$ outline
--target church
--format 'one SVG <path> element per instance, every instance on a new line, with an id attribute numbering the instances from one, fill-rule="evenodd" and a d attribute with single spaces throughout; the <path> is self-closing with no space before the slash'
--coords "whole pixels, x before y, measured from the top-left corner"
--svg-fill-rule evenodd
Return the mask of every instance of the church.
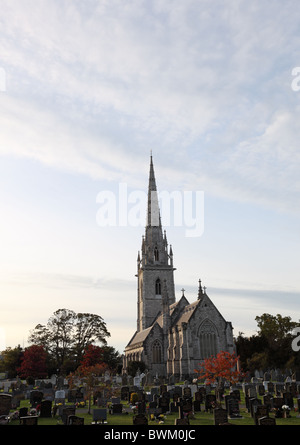
<path id="1" fill-rule="evenodd" d="M 140 361 L 145 363 L 147 371 L 154 377 L 171 377 L 177 381 L 195 376 L 195 370 L 204 359 L 213 356 L 222 351 L 234 352 L 233 331 L 232 324 L 224 319 L 209 297 L 199 280 L 197 295 L 194 302 L 190 303 L 183 293 L 180 299 L 176 302 L 174 279 L 173 250 L 168 244 L 166 234 L 162 229 L 153 161 L 151 154 L 148 193 L 148 197 L 145 234 L 142 241 L 141 252 L 138 253 L 137 264 L 137 330 L 125 348 L 123 368 L 124 373 L 130 361 Z"/>

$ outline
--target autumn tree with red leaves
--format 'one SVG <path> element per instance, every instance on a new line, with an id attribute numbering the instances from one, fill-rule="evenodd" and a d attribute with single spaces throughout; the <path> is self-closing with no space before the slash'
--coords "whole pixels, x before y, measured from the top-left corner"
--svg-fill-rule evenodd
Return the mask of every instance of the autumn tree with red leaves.
<path id="1" fill-rule="evenodd" d="M 213 383 L 217 383 L 217 387 L 223 382 L 227 381 L 231 383 L 235 383 L 239 381 L 241 377 L 243 377 L 243 372 L 239 370 L 237 365 L 239 358 L 235 353 L 230 353 L 225 351 L 221 351 L 216 357 L 212 357 L 205 359 L 203 363 L 200 366 L 200 370 L 194 370 L 199 374 L 198 377 L 199 380 L 205 380 L 208 384 Z"/>
<path id="2" fill-rule="evenodd" d="M 47 359 L 47 354 L 42 346 L 34 345 L 26 348 L 24 354 L 22 358 L 21 365 L 17 370 L 17 371 L 21 378 L 26 378 L 30 377 L 35 378 L 43 378 L 47 377 L 47 367 L 46 363 Z"/>

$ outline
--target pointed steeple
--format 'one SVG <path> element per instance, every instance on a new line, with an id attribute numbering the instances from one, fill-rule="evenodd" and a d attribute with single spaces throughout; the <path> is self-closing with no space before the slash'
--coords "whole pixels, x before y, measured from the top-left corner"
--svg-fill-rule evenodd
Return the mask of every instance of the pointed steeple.
<path id="1" fill-rule="evenodd" d="M 169 306 L 175 303 L 175 294 L 174 277 L 173 256 L 172 249 L 169 250 L 166 232 L 163 233 L 158 202 L 158 196 L 152 156 L 151 152 L 148 191 L 148 205 L 146 219 L 145 236 L 143 237 L 140 255 L 138 258 L 138 271 L 137 275 L 138 279 L 138 318 L 137 323 L 138 331 L 148 328 L 161 311 L 164 313 L 165 321 L 164 325 L 167 326 Z M 163 280 L 166 280 L 167 289 L 162 294 L 162 286 Z"/>
<path id="2" fill-rule="evenodd" d="M 154 170 L 153 163 L 152 153 L 151 152 L 150 163 L 149 181 L 148 192 L 148 202 L 147 223 L 147 227 L 151 226 L 152 227 L 161 227 L 160 211 L 159 210 L 158 197 L 156 183 Z"/>

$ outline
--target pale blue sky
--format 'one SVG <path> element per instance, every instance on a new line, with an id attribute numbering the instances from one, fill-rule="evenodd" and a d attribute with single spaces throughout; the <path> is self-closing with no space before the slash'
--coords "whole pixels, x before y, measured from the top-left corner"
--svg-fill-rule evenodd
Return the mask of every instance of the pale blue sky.
<path id="1" fill-rule="evenodd" d="M 64 307 L 75 311 L 96 313 L 103 317 L 112 336 L 109 343 L 121 352 L 136 328 L 136 259 L 144 227 L 99 227 L 96 222 L 98 193 L 105 191 L 118 192 L 120 182 L 127 184 L 128 193 L 147 190 L 150 150 L 153 154 L 157 184 L 160 191 L 203 191 L 205 199 L 204 235 L 188 239 L 184 227 L 167 227 L 167 237 L 173 248 L 177 300 L 184 286 L 189 301 L 196 299 L 198 279 L 202 279 L 210 297 L 227 320 L 232 322 L 235 336 L 240 331 L 250 335 L 256 331 L 255 316 L 265 312 L 290 316 L 298 322 L 300 310 L 299 254 L 300 250 L 300 149 L 300 92 L 291 89 L 293 68 L 300 65 L 300 9 L 296 0 L 279 1 L 131 0 L 2 0 L 0 22 L 0 197 L 1 207 L 0 230 L 0 343 L 5 346 L 26 345 L 30 329 L 39 323 L 45 323 L 55 310 Z"/>

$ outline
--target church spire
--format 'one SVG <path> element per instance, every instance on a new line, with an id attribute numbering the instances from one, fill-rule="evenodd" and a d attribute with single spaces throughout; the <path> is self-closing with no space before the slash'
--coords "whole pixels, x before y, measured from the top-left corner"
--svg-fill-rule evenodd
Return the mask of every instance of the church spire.
<path id="1" fill-rule="evenodd" d="M 138 331 L 148 328 L 160 312 L 164 309 L 166 321 L 168 317 L 168 307 L 175 302 L 175 295 L 173 257 L 172 248 L 169 253 L 168 243 L 166 233 L 163 233 L 158 202 L 158 197 L 152 155 L 151 152 L 148 188 L 148 205 L 146 219 L 145 235 L 143 238 L 141 252 L 138 258 L 138 271 L 137 275 L 138 279 L 138 319 L 137 321 Z M 166 281 L 167 291 L 163 290 L 163 285 L 165 279 Z"/>
<path id="2" fill-rule="evenodd" d="M 150 162 L 149 182 L 148 189 L 148 202 L 147 223 L 147 227 L 151 226 L 160 227 L 161 229 L 161 223 L 157 191 L 155 176 L 153 162 L 152 153 L 151 151 Z"/>

